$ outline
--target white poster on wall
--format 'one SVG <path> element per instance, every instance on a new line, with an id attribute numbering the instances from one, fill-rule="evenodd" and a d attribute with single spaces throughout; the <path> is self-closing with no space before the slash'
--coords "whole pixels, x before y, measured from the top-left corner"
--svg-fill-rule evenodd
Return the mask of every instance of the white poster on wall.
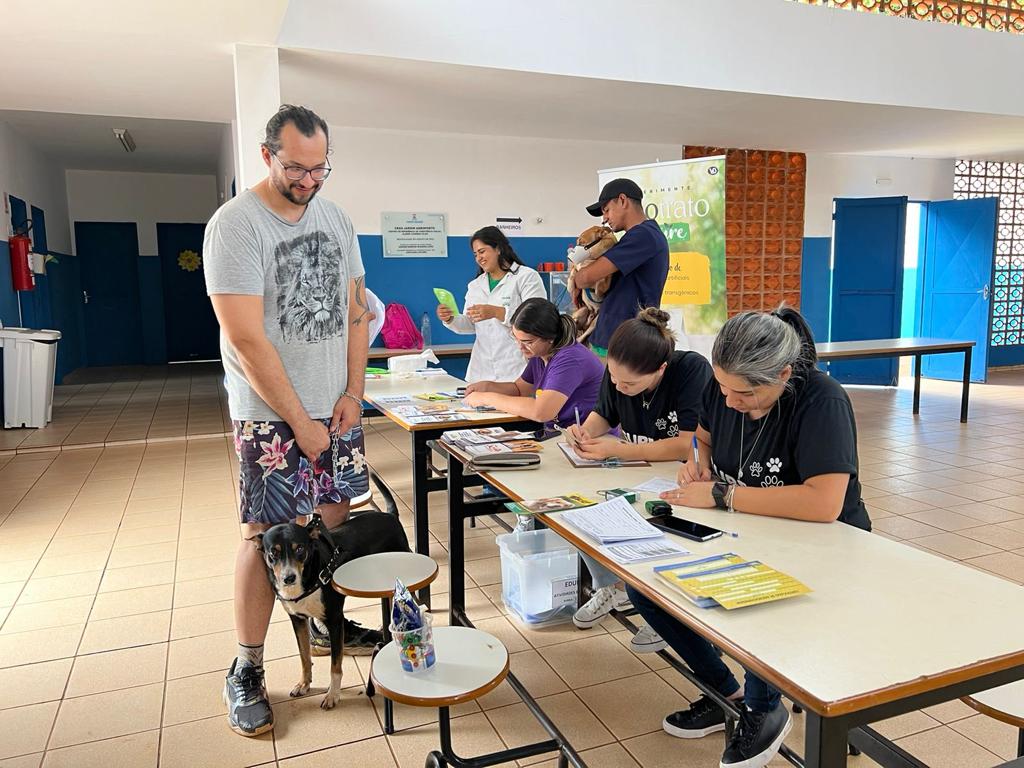
<path id="1" fill-rule="evenodd" d="M 440 213 L 381 212 L 381 229 L 383 245 L 383 257 L 388 258 L 447 258 L 447 214 Z"/>

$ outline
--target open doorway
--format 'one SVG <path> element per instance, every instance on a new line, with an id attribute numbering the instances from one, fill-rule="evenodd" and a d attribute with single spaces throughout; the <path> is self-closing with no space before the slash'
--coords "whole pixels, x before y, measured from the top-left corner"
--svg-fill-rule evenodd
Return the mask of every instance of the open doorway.
<path id="1" fill-rule="evenodd" d="M 923 248 L 926 232 L 924 224 L 926 220 L 925 209 L 927 203 L 916 201 L 908 201 L 907 205 L 904 244 L 902 305 L 900 331 L 901 338 L 909 338 L 919 335 L 922 296 L 921 287 L 921 280 L 923 273 L 920 267 L 920 255 Z M 912 375 L 914 362 L 912 357 L 903 357 L 898 360 L 900 377 Z"/>

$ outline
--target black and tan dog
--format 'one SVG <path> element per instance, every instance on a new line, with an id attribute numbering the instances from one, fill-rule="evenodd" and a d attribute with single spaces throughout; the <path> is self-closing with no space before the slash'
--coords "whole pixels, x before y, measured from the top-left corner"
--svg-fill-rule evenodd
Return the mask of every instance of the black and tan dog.
<path id="1" fill-rule="evenodd" d="M 302 677 L 290 693 L 293 698 L 308 693 L 312 679 L 312 666 L 308 620 L 314 617 L 327 627 L 331 645 L 331 683 L 320 707 L 332 709 L 341 696 L 344 608 L 345 596 L 332 589 L 331 580 L 334 570 L 344 563 L 361 556 L 383 552 L 409 551 L 408 538 L 397 517 L 387 513 L 367 511 L 353 516 L 329 533 L 318 515 L 313 515 L 310 523 L 304 526 L 293 523 L 275 525 L 257 538 L 257 547 L 262 551 L 271 584 L 278 599 L 290 616 L 299 649 Z"/>

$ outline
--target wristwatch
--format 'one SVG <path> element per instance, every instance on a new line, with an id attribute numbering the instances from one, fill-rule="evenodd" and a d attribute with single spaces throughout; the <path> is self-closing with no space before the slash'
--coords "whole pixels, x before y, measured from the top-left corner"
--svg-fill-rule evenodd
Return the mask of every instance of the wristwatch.
<path id="1" fill-rule="evenodd" d="M 713 483 L 712 490 L 712 494 L 716 507 L 724 510 L 728 508 L 728 505 L 726 501 L 726 495 L 729 489 L 729 484 L 719 481 Z"/>

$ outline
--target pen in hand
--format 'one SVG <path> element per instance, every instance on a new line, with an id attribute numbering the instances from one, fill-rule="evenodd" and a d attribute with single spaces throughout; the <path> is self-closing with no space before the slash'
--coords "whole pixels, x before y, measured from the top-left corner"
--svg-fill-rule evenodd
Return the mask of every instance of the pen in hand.
<path id="1" fill-rule="evenodd" d="M 698 478 L 700 477 L 701 469 L 699 450 L 698 445 L 698 441 L 695 434 L 692 438 L 692 445 L 695 463 L 697 472 L 696 473 Z"/>

